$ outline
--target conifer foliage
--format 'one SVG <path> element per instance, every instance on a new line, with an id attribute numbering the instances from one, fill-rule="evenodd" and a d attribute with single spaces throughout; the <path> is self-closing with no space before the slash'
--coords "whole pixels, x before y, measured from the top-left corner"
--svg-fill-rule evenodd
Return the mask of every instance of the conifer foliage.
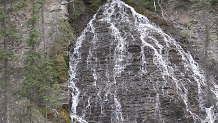
<path id="1" fill-rule="evenodd" d="M 39 109 L 44 116 L 47 123 L 49 110 L 60 107 L 59 99 L 60 87 L 59 83 L 67 82 L 68 73 L 67 64 L 67 46 L 68 46 L 73 34 L 71 29 L 68 29 L 69 25 L 65 26 L 67 22 L 60 19 L 59 18 L 54 30 L 58 30 L 55 33 L 55 38 L 46 39 L 48 36 L 45 31 L 45 16 L 44 11 L 46 11 L 45 6 L 47 0 L 0 0 L 0 72 L 0 98 L 3 105 L 0 108 L 4 107 L 4 109 L 0 110 L 0 123 L 8 123 L 15 122 L 11 119 L 15 119 L 20 122 L 27 122 L 31 123 L 34 122 L 34 110 Z M 17 113 L 11 113 L 11 104 L 15 97 L 21 102 L 26 107 L 19 107 L 20 111 L 13 111 Z M 23 13 L 27 18 L 26 22 L 21 22 L 24 26 L 19 26 L 21 20 L 20 20 L 15 17 Z M 16 66 L 18 61 L 23 63 L 17 68 Z M 47 46 L 46 42 L 50 42 L 51 46 Z M 17 56 L 22 56 L 22 58 L 18 58 Z M 12 87 L 16 85 L 16 89 Z"/>
<path id="2" fill-rule="evenodd" d="M 44 2 L 43 0 L 32 0 L 32 10 L 31 17 L 29 20 L 29 27 L 30 25 L 29 35 L 26 42 L 29 49 L 25 54 L 25 58 L 23 71 L 24 79 L 22 83 L 22 89 L 20 92 L 20 96 L 27 98 L 30 102 L 28 108 L 28 118 L 31 123 L 32 121 L 32 110 L 33 106 L 37 106 L 46 108 L 45 115 L 47 121 L 47 109 L 53 106 L 57 106 L 58 105 L 58 101 L 56 99 L 55 95 L 58 89 L 58 85 L 55 81 L 54 83 L 53 71 L 53 67 L 52 69 L 53 62 L 45 49 L 45 45 L 43 51 L 37 51 L 37 48 L 40 42 L 43 42 L 41 36 L 44 35 L 39 32 L 39 28 L 37 28 L 38 20 L 40 14 L 40 10 L 43 6 Z"/>
<path id="3" fill-rule="evenodd" d="M 13 49 L 14 49 L 14 45 L 17 39 L 16 36 L 16 31 L 17 31 L 14 23 L 11 19 L 10 14 L 12 13 L 11 6 L 13 6 L 13 4 L 14 0 L 0 0 L 1 7 L 0 8 L 0 22 L 1 20 L 0 29 L 0 63 L 1 61 L 0 68 L 1 73 L 0 76 L 0 90 L 3 90 L 3 97 L 4 102 L 2 106 L 4 111 L 4 115 L 3 118 L 1 118 L 2 122 L 6 123 L 10 123 L 9 114 L 10 116 L 9 109 L 9 104 L 10 96 L 9 94 L 10 90 L 11 82 L 10 82 L 12 74 L 12 69 L 13 69 L 10 64 L 16 58 Z"/>

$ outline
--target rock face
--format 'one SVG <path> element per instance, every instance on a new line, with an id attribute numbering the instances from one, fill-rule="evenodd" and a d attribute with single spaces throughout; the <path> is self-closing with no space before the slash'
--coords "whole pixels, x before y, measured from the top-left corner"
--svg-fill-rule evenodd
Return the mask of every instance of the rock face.
<path id="1" fill-rule="evenodd" d="M 12 65 L 13 70 L 9 70 L 12 72 L 14 70 L 16 74 L 12 76 L 10 76 L 10 87 L 8 87 L 8 107 L 9 122 L 12 123 L 18 123 L 20 122 L 25 123 L 29 123 L 29 121 L 26 117 L 27 111 L 28 100 L 18 98 L 16 94 L 15 94 L 20 87 L 20 84 L 23 78 L 21 70 L 22 69 L 25 55 L 25 53 L 29 48 L 26 44 L 26 42 L 28 35 L 29 28 L 27 24 L 28 19 L 29 21 L 31 10 L 31 6 L 28 6 L 30 1 L 26 1 L 28 5 L 22 9 L 13 13 L 11 18 L 14 23 L 16 23 L 17 29 L 19 29 L 22 34 L 18 35 L 22 38 L 18 41 L 17 41 L 13 50 L 17 57 L 19 57 L 14 61 L 10 61 L 9 63 L 11 67 Z M 66 0 L 48 0 L 44 6 L 44 24 L 41 23 L 42 19 L 43 18 L 39 18 L 37 25 L 39 31 L 42 31 L 42 27 L 44 27 L 45 37 L 45 45 L 47 50 L 50 49 L 55 38 L 56 37 L 61 35 L 59 30 L 58 29 L 60 25 L 60 20 L 68 21 L 67 20 L 67 5 L 65 4 Z M 59 97 L 60 103 L 64 105 L 68 104 L 70 96 L 67 87 L 67 81 L 64 81 L 66 82 L 61 85 L 60 85 L 62 89 L 60 93 L 61 97 Z M 1 86 L 0 89 L 0 123 L 4 123 L 5 107 L 5 100 L 3 90 L 4 90 Z M 34 108 L 32 119 L 33 119 L 32 123 L 42 123 L 46 122 L 45 120 L 45 116 L 43 116 L 42 112 L 39 112 L 39 110 Z M 40 42 L 39 46 L 37 47 L 37 51 L 42 52 L 43 52 L 43 42 Z M 0 74 L 0 78 L 2 77 L 3 69 L 1 64 L 0 67 L 1 67 Z M 50 121 L 47 121 L 47 123 L 50 123 Z M 67 55 L 67 50 L 66 53 Z"/>
<path id="2" fill-rule="evenodd" d="M 194 57 L 194 59 L 198 60 L 200 62 L 198 63 L 203 62 L 202 65 L 205 62 L 203 53 L 204 53 L 205 41 L 208 42 L 210 41 L 209 45 L 209 60 L 214 61 L 218 62 L 218 46 L 218 38 L 217 34 L 218 30 L 218 25 L 217 23 L 218 17 L 217 2 L 216 4 L 212 4 L 210 7 L 206 8 L 203 4 L 200 6 L 198 5 L 201 3 L 193 0 L 193 2 L 189 2 L 187 1 L 183 3 L 184 5 L 183 7 L 179 7 L 175 8 L 175 1 L 169 1 L 173 4 L 168 4 L 164 6 L 164 10 L 166 11 L 165 17 L 169 23 L 171 23 L 175 28 L 179 30 L 180 31 L 176 33 L 181 33 L 182 37 L 186 38 L 184 42 L 188 44 L 190 49 L 189 49 L 192 53 Z M 209 41 L 206 41 L 205 36 L 206 38 L 206 33 L 205 29 L 206 23 L 210 28 L 208 32 L 209 36 Z M 214 63 L 210 65 L 212 66 L 215 64 Z M 188 7 L 185 10 L 184 7 Z M 189 7 L 186 6 L 189 5 Z M 176 34 L 171 34 L 174 35 Z"/>
<path id="3" fill-rule="evenodd" d="M 209 90 L 203 74 L 198 65 L 193 59 L 190 53 L 184 51 L 182 47 L 172 38 L 166 34 L 158 27 L 142 15 L 136 13 L 134 9 L 126 4 L 118 0 L 114 0 L 102 6 L 94 16 L 78 39 L 75 45 L 70 51 L 70 81 L 69 86 L 71 90 L 72 100 L 71 118 L 73 123 L 152 123 L 193 123 L 197 123 L 206 122 L 215 123 L 217 119 L 214 107 L 208 100 L 216 101 L 217 85 L 211 81 Z M 209 91 L 212 95 L 207 95 Z"/>

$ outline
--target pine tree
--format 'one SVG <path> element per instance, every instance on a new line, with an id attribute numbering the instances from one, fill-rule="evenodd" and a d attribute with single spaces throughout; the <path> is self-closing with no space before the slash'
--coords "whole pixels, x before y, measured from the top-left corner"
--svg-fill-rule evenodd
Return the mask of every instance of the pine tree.
<path id="1" fill-rule="evenodd" d="M 28 114 L 29 118 L 28 118 L 30 123 L 32 122 L 32 107 L 36 104 L 33 104 L 38 102 L 38 93 L 37 93 L 39 89 L 38 85 L 39 81 L 38 81 L 40 76 L 39 75 L 40 73 L 38 65 L 41 55 L 40 53 L 36 51 L 36 47 L 39 42 L 39 33 L 36 27 L 36 25 L 38 17 L 38 6 L 39 6 L 36 0 L 32 0 L 32 13 L 30 20 L 29 18 L 29 23 L 30 27 L 29 36 L 27 39 L 27 44 L 30 48 L 25 54 L 26 57 L 24 63 L 24 79 L 22 83 L 23 87 L 23 90 L 20 95 L 30 100 L 30 103 L 28 107 Z"/>
<path id="2" fill-rule="evenodd" d="M 10 70 L 11 69 L 10 62 L 14 59 L 15 54 L 13 51 L 13 45 L 16 40 L 16 30 L 15 23 L 12 22 L 10 16 L 10 15 L 12 11 L 10 10 L 13 2 L 15 1 L 13 0 L 1 0 L 0 3 L 1 4 L 0 11 L 0 18 L 1 22 L 0 35 L 0 41 L 2 42 L 3 46 L 4 47 L 0 47 L 0 61 L 3 61 L 3 69 L 2 74 L 3 72 L 2 78 L 2 82 L 0 83 L 3 87 L 4 99 L 4 112 L 5 114 L 3 119 L 5 123 L 10 123 L 10 122 L 9 115 L 10 117 L 9 110 L 9 101 L 10 96 L 9 92 L 10 82 L 10 75 L 11 77 Z"/>
<path id="3" fill-rule="evenodd" d="M 53 62 L 46 51 L 45 38 L 44 27 L 42 27 L 42 30 L 41 35 L 38 28 L 37 27 L 38 20 L 40 13 L 40 7 L 41 9 L 41 22 L 43 26 L 44 24 L 44 10 L 42 9 L 44 6 L 44 0 L 32 0 L 32 13 L 31 17 L 29 21 L 30 28 L 29 35 L 27 39 L 27 44 L 30 48 L 25 54 L 26 58 L 25 58 L 23 71 L 24 79 L 22 83 L 22 91 L 21 89 L 20 94 L 23 98 L 24 97 L 30 101 L 30 105 L 28 106 L 29 122 L 31 123 L 32 121 L 32 110 L 33 106 L 36 106 L 45 108 L 45 112 L 46 123 L 47 121 L 47 109 L 52 106 L 57 105 L 57 101 L 54 94 L 56 91 L 56 87 L 58 87 L 55 81 L 54 80 L 54 76 L 53 67 L 52 69 Z M 43 42 L 44 46 L 42 47 L 44 47 L 43 51 L 37 51 L 37 48 L 40 42 Z"/>

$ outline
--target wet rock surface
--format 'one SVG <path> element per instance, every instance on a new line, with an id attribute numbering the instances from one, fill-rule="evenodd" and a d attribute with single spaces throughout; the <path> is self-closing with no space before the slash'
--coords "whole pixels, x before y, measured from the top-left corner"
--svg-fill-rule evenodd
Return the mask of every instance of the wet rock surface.
<path id="1" fill-rule="evenodd" d="M 70 80 L 69 87 L 71 88 L 72 100 L 72 110 L 71 117 L 73 122 L 104 123 L 163 123 L 189 123 L 193 122 L 198 123 L 203 122 L 216 121 L 216 119 L 209 118 L 208 110 L 214 112 L 213 106 L 205 107 L 207 102 L 206 98 L 205 89 L 206 84 L 204 79 L 204 75 L 190 54 L 185 51 L 175 40 L 163 32 L 160 28 L 153 24 L 145 17 L 137 13 L 129 6 L 118 0 L 103 5 L 97 13 L 89 23 L 78 39 L 74 47 L 71 48 L 70 57 Z"/>

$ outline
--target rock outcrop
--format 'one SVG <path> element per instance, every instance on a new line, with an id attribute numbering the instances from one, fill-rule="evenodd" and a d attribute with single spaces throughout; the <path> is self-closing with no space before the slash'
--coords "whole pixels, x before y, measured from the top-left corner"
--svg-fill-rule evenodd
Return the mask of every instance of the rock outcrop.
<path id="1" fill-rule="evenodd" d="M 72 112 L 71 114 L 72 122 L 97 123 L 150 123 L 154 122 L 159 123 L 184 123 L 217 122 L 214 106 L 208 103 L 207 92 L 207 84 L 204 77 L 204 73 L 193 59 L 190 53 L 183 49 L 176 40 L 166 34 L 158 27 L 141 14 L 136 13 L 134 9 L 126 4 L 118 0 L 114 0 L 102 6 L 94 16 L 78 39 L 75 45 L 70 51 L 70 82 L 69 86 L 71 90 L 72 100 Z M 217 101 L 216 92 L 216 84 L 212 82 L 211 85 L 213 94 L 210 96 L 210 100 Z"/>

